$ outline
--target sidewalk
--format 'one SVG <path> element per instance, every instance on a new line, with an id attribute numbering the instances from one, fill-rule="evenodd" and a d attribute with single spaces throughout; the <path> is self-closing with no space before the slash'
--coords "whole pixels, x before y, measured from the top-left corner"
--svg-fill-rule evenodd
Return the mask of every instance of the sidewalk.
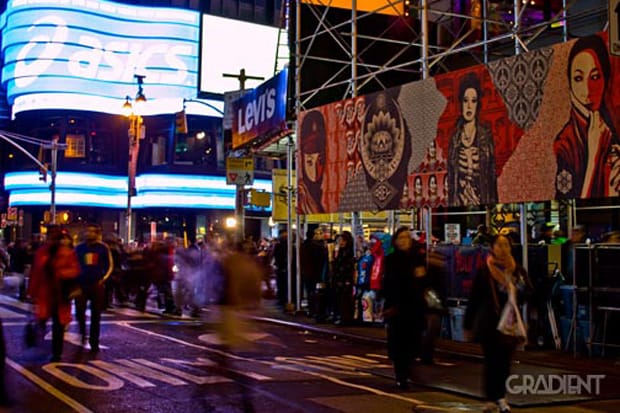
<path id="1" fill-rule="evenodd" d="M 264 316 L 254 318 L 262 322 L 275 323 L 322 334 L 343 337 L 353 341 L 367 342 L 386 345 L 386 338 L 385 329 L 382 324 L 371 324 L 348 326 L 340 326 L 328 323 L 318 323 L 303 313 L 293 314 L 284 312 L 269 299 L 264 306 Z M 608 358 L 595 357 L 589 358 L 578 353 L 575 357 L 571 351 L 527 349 L 516 353 L 514 362 L 573 372 L 580 374 L 603 374 L 620 377 L 620 358 Z M 437 339 L 436 354 L 439 358 L 442 354 L 474 360 L 482 360 L 482 352 L 479 344 L 475 343 L 461 342 L 445 339 Z"/>

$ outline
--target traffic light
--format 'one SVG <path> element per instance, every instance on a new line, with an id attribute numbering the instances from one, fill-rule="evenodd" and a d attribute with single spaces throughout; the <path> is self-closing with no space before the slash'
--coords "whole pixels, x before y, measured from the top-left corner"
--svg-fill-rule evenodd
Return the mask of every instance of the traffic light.
<path id="1" fill-rule="evenodd" d="M 71 221 L 71 215 L 69 211 L 65 210 L 61 211 L 57 211 L 56 214 L 56 224 L 63 225 L 69 224 Z"/>
<path id="2" fill-rule="evenodd" d="M 182 111 L 178 112 L 175 115 L 175 129 L 177 134 L 188 134 L 187 119 L 185 110 Z"/>
<path id="3" fill-rule="evenodd" d="M 39 168 L 39 180 L 45 182 L 47 182 L 47 175 L 48 165 L 46 162 L 44 165 L 44 168 Z"/>

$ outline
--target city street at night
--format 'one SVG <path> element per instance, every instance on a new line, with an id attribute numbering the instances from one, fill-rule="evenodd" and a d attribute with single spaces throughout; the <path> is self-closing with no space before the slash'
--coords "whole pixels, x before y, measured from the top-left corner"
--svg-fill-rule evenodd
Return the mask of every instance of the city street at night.
<path id="1" fill-rule="evenodd" d="M 434 366 L 416 365 L 411 390 L 401 390 L 396 387 L 384 345 L 377 341 L 358 339 L 362 330 L 381 332 L 380 327 L 341 328 L 333 334 L 310 325 L 306 330 L 299 323 L 288 321 L 275 310 L 269 308 L 245 324 L 243 339 L 235 341 L 233 347 L 222 345 L 217 309 L 203 310 L 200 319 L 187 317 L 165 318 L 153 311 L 141 313 L 129 308 L 115 308 L 105 313 L 102 323 L 101 351 L 95 354 L 82 347 L 74 322 L 65 336 L 65 346 L 61 362 L 49 363 L 50 333 L 36 348 L 26 349 L 23 343 L 23 330 L 26 323 L 28 305 L 3 295 L 0 309 L 7 345 L 7 383 L 13 406 L 7 411 L 16 412 L 213 412 L 276 411 L 299 412 L 402 412 L 421 411 L 483 411 L 484 404 L 479 395 L 480 362 L 472 358 L 459 357 L 440 352 Z M 600 371 L 571 372 L 575 374 L 603 374 L 598 395 L 514 395 L 511 399 L 516 412 L 616 412 L 620 407 L 620 401 L 608 398 L 619 396 L 620 380 L 616 365 Z M 513 369 L 515 374 L 558 375 L 572 373 L 544 366 L 519 363 Z M 592 366 L 605 366 L 598 359 Z"/>

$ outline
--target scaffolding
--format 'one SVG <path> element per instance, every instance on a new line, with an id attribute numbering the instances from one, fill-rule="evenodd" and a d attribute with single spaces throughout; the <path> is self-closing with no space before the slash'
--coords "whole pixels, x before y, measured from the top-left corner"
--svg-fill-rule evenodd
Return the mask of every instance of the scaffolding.
<path id="1" fill-rule="evenodd" d="M 375 2 L 376 6 L 370 10 L 359 11 L 358 0 L 351 0 L 349 9 L 336 8 L 331 4 L 337 0 L 283 0 L 282 10 L 291 14 L 282 20 L 294 32 L 292 75 L 290 79 L 294 79 L 294 116 L 313 107 L 426 78 L 430 76 L 492 61 L 568 40 L 574 36 L 583 36 L 604 30 L 607 25 L 607 2 L 594 0 L 588 1 L 565 0 L 545 1 L 542 8 L 536 6 L 537 0 L 492 1 L 488 0 L 417 0 L 414 5 L 411 0 L 389 0 Z M 276 144 L 286 156 L 288 173 L 288 200 L 296 196 L 292 175 L 296 151 L 296 138 L 299 125 L 294 125 L 295 134 Z M 525 204 L 519 204 L 518 211 L 524 255 L 523 264 L 527 269 L 527 209 Z M 432 225 L 432 210 L 411 211 L 412 223 L 417 221 L 421 229 L 430 232 Z M 354 212 L 351 224 L 355 234 L 361 222 Z M 292 260 L 292 240 L 289 236 L 289 267 Z M 289 202 L 288 228 L 292 228 L 291 207 Z M 396 223 L 393 210 L 388 218 L 389 223 Z M 491 214 L 487 209 L 486 220 L 490 222 Z M 297 310 L 301 291 L 297 291 Z M 297 246 L 301 241 L 297 230 Z M 574 217 L 574 212 L 569 210 L 569 217 Z M 432 237 L 426 236 L 427 242 L 431 243 Z M 295 221 L 299 228 L 299 216 Z"/>

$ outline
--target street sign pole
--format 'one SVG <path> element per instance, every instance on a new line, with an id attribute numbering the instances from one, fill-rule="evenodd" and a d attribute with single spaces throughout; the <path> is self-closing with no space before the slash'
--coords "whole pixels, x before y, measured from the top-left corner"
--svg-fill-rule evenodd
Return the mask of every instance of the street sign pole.
<path id="1" fill-rule="evenodd" d="M 244 199 L 245 187 L 241 184 L 236 184 L 236 193 L 235 218 L 237 223 L 236 230 L 236 235 L 235 240 L 239 243 L 243 241 L 245 233 L 244 228 L 245 219 L 244 206 Z"/>

